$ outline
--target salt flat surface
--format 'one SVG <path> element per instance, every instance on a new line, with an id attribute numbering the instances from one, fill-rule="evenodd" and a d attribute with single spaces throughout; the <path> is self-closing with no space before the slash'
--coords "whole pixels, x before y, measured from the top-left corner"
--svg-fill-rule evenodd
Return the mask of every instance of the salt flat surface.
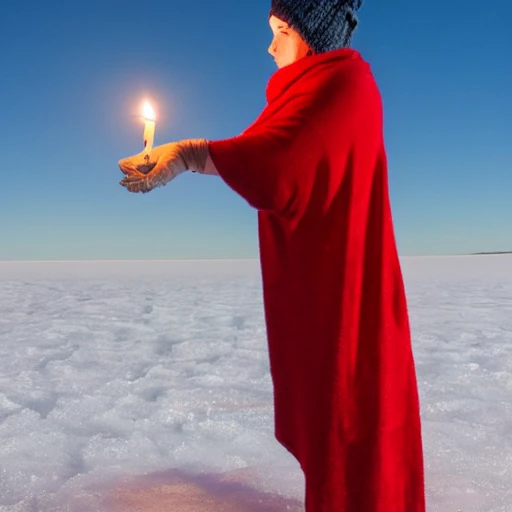
<path id="1" fill-rule="evenodd" d="M 303 478 L 296 462 L 273 438 L 272 390 L 269 373 L 258 261 L 225 261 L 115 262 L 0 262 L 0 512 L 163 511 L 240 511 L 255 512 L 302 511 Z M 403 258 L 422 407 L 428 508 L 431 512 L 512 512 L 512 255 Z"/>

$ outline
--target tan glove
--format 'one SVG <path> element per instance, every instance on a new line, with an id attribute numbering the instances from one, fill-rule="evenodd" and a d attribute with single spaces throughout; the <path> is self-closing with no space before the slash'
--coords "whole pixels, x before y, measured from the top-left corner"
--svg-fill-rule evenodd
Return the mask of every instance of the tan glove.
<path id="1" fill-rule="evenodd" d="M 208 142 L 204 139 L 190 139 L 177 142 L 173 142 L 155 147 L 151 153 L 151 160 L 148 164 L 143 153 L 120 160 L 119 167 L 126 177 L 119 183 L 131 192 L 139 192 L 146 193 L 158 187 L 163 186 L 187 169 L 193 172 L 204 172 L 208 154 Z"/>

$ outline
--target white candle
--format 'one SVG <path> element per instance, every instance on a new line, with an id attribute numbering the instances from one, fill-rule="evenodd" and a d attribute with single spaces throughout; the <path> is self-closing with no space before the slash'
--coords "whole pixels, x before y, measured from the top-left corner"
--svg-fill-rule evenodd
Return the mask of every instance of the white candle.
<path id="1" fill-rule="evenodd" d="M 154 141 L 155 123 L 155 114 L 153 109 L 149 102 L 145 102 L 143 108 L 143 118 L 145 122 L 143 137 L 144 146 L 144 150 L 143 152 L 145 160 L 149 161 L 151 152 L 153 145 Z"/>

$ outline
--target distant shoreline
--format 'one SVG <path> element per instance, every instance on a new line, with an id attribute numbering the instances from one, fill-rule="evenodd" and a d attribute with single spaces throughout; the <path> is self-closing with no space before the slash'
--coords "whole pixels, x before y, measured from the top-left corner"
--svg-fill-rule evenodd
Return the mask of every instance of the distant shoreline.
<path id="1" fill-rule="evenodd" d="M 512 254 L 512 251 L 496 251 L 492 252 L 482 252 L 472 253 L 469 255 L 493 255 L 508 254 Z"/>
<path id="2" fill-rule="evenodd" d="M 150 262 L 160 263 L 169 262 L 224 262 L 259 261 L 259 258 L 255 257 L 251 258 L 191 258 L 147 259 L 68 259 L 62 260 L 54 259 L 32 260 L 0 260 L 0 263 L 127 263 Z M 401 257 L 410 258 L 441 257 L 455 257 L 489 255 L 505 255 L 512 254 L 512 251 L 488 251 L 486 252 L 462 253 L 443 254 L 407 255 L 401 255 Z"/>

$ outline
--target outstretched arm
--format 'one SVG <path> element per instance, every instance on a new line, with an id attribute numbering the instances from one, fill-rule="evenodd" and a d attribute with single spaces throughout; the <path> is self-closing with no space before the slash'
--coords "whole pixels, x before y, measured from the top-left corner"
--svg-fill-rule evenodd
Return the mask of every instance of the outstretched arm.
<path id="1" fill-rule="evenodd" d="M 171 143 L 154 148 L 152 155 L 156 160 L 151 170 L 143 169 L 144 165 L 142 154 L 119 161 L 120 169 L 127 175 L 120 183 L 130 191 L 146 193 L 155 188 L 164 185 L 186 170 L 205 174 L 221 176 L 226 183 L 256 209 L 268 211 L 284 216 L 300 215 L 308 204 L 325 155 L 323 142 L 316 130 L 312 127 L 299 98 L 284 107 L 274 111 L 267 107 L 258 120 L 241 135 L 228 139 L 208 142 L 204 139 L 194 139 Z"/>
<path id="2" fill-rule="evenodd" d="M 323 142 L 316 131 L 302 115 L 282 111 L 263 122 L 254 125 L 241 135 L 233 138 L 209 143 L 209 155 L 218 173 L 229 186 L 246 200 L 250 205 L 259 210 L 263 210 L 287 217 L 298 215 L 307 207 L 325 155 Z"/>

